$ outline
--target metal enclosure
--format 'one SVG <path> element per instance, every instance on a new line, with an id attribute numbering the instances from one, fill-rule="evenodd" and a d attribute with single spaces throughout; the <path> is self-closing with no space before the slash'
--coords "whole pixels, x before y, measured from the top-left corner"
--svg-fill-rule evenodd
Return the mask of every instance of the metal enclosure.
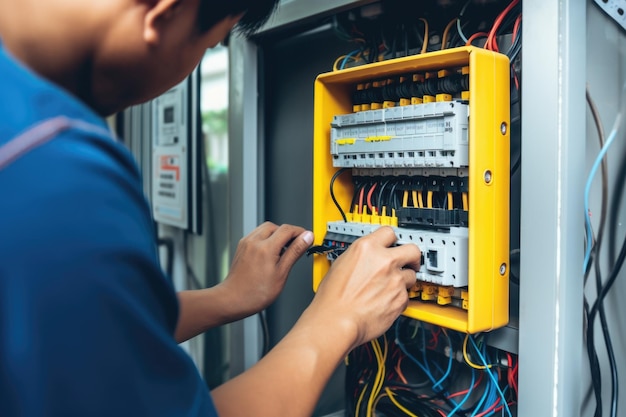
<path id="1" fill-rule="evenodd" d="M 587 384 L 580 376 L 580 369 L 584 364 L 582 345 L 582 279 L 580 266 L 582 257 L 582 192 L 584 184 L 585 144 L 585 34 L 587 6 L 584 2 L 569 0 L 552 1 L 524 0 L 524 26 L 522 158 L 531 169 L 521 169 L 521 276 L 519 324 L 520 388 L 519 416 L 580 416 L 583 389 Z M 261 60 L 251 68 L 245 60 L 234 61 L 233 67 L 255 69 L 260 79 L 258 109 L 261 115 L 257 138 L 236 139 L 238 143 L 260 144 L 256 160 L 266 167 L 258 171 L 265 186 L 259 216 L 278 223 L 289 222 L 311 227 L 311 147 L 313 82 L 315 75 L 328 70 L 333 58 L 346 51 L 346 47 L 323 30 L 296 36 L 288 34 L 299 21 L 306 27 L 305 0 L 287 1 L 291 12 L 299 6 L 299 16 L 280 14 L 268 25 L 267 32 L 274 35 L 287 27 L 283 39 L 261 38 L 258 43 Z M 295 267 L 285 292 L 271 309 L 269 315 L 273 343 L 286 332 L 310 299 L 310 260 L 304 260 Z M 500 344 L 513 349 L 517 344 L 515 328 L 506 331 Z M 259 113 L 234 109 L 241 118 L 232 120 L 233 125 L 247 123 Z M 256 101 L 256 90 L 241 105 Z M 346 7 L 369 3 L 356 1 L 341 4 Z M 249 44 L 237 43 L 233 47 L 247 49 Z M 314 6 L 310 11 L 319 12 Z"/>
<path id="2" fill-rule="evenodd" d="M 513 212 L 520 211 L 520 233 L 521 251 L 519 301 L 519 323 L 498 333 L 497 346 L 519 352 L 519 416 L 593 416 L 592 401 L 588 392 L 589 372 L 583 349 L 582 273 L 583 245 L 583 192 L 586 176 L 598 149 L 594 128 L 585 106 L 585 83 L 596 100 L 607 132 L 617 112 L 624 107 L 622 87 L 626 80 L 626 38 L 624 32 L 589 0 L 523 0 L 523 77 L 522 160 L 521 177 L 511 183 L 521 183 L 520 203 L 513 196 Z M 319 18 L 334 12 L 374 2 L 370 0 L 325 2 L 306 0 L 287 0 L 255 41 L 232 40 L 231 47 L 230 163 L 232 175 L 229 203 L 232 211 L 229 227 L 233 254 L 237 240 L 264 220 L 312 227 L 312 181 L 313 86 L 316 75 L 330 70 L 334 58 L 346 52 L 348 45 L 336 39 Z M 312 298 L 310 258 L 297 262 L 283 294 L 268 311 L 271 345 L 275 344 L 290 328 Z M 251 366 L 261 355 L 261 336 L 257 318 L 249 319 L 232 330 L 231 376 Z M 621 276 L 606 303 L 617 353 L 626 349 L 623 298 L 626 288 Z M 141 147 L 141 137 L 149 136 L 149 125 L 138 122 L 124 125 L 124 133 L 133 151 L 149 172 L 149 151 Z M 342 409 L 342 375 L 339 371 L 329 385 L 315 414 L 321 416 Z M 626 145 L 621 132 L 609 156 L 611 183 L 624 176 Z M 625 236 L 626 215 L 623 210 L 616 212 L 615 240 Z M 150 113 L 138 107 L 126 112 L 137 120 Z M 592 211 L 598 212 L 599 196 L 597 188 L 592 197 Z M 600 345 L 601 363 L 606 364 L 605 354 Z M 617 364 L 624 369 L 621 355 Z M 626 392 L 622 383 L 621 398 Z M 146 178 L 146 191 L 151 188 Z"/>

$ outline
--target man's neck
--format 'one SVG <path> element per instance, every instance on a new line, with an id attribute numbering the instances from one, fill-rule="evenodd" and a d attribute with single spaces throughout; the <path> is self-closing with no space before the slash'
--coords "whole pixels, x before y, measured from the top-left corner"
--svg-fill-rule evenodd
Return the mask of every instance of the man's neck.
<path id="1" fill-rule="evenodd" d="M 71 13 L 76 13 L 76 9 L 62 7 L 62 2 L 47 2 L 28 0 L 0 2 L 0 34 L 4 47 L 9 53 L 26 66 L 43 77 L 58 85 L 87 103 L 91 102 L 91 61 L 92 49 L 97 39 L 93 32 L 85 29 L 89 27 L 89 16 L 79 19 L 73 19 Z"/>

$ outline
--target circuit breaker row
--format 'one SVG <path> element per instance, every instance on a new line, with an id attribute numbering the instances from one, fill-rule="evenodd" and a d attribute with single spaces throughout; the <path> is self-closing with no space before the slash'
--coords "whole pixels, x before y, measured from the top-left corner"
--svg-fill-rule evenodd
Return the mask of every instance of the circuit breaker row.
<path id="1" fill-rule="evenodd" d="M 417 244 L 422 252 L 422 266 L 416 274 L 417 283 L 413 291 L 413 297 L 417 296 L 426 301 L 436 301 L 440 304 L 455 304 L 455 300 L 462 304 L 462 295 L 464 287 L 468 284 L 467 270 L 468 228 L 452 228 L 449 233 L 441 233 L 407 229 L 396 227 L 397 245 Z M 361 223 L 348 223 L 340 222 L 329 222 L 327 226 L 327 233 L 324 240 L 324 246 L 328 248 L 327 255 L 328 259 L 332 261 L 338 256 L 357 239 L 371 233 L 381 226 Z"/>
<path id="2" fill-rule="evenodd" d="M 334 167 L 372 168 L 377 167 L 468 167 L 468 126 L 469 106 L 461 102 L 448 101 L 418 104 L 386 108 L 334 116 L 331 126 L 331 151 Z"/>

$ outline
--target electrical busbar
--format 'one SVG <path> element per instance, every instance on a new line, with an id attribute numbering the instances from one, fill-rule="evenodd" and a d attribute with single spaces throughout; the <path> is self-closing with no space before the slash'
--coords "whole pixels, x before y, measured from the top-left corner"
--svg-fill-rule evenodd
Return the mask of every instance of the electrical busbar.
<path id="1" fill-rule="evenodd" d="M 506 325 L 508 321 L 510 145 L 509 140 L 510 106 L 509 88 L 510 70 L 508 57 L 499 53 L 467 46 L 375 63 L 319 75 L 315 82 L 314 131 L 314 233 L 323 239 L 317 246 L 319 254 L 313 261 L 313 286 L 316 290 L 333 261 L 356 240 L 382 226 L 393 226 L 398 239 L 397 244 L 417 244 L 422 252 L 422 266 L 416 277 L 405 316 L 468 333 L 487 331 Z"/>

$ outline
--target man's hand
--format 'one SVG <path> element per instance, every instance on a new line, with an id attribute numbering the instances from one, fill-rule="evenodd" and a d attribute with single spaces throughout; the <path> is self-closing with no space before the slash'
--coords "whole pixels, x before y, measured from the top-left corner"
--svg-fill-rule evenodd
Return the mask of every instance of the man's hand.
<path id="1" fill-rule="evenodd" d="M 344 321 L 357 336 L 352 348 L 379 336 L 388 329 L 409 303 L 407 290 L 416 283 L 416 272 L 420 268 L 421 252 L 417 245 L 409 244 L 392 247 L 396 240 L 394 230 L 388 227 L 383 227 L 371 234 L 357 240 L 334 263 L 321 284 L 314 300 L 310 307 L 316 315 L 338 322 Z"/>
<path id="2" fill-rule="evenodd" d="M 313 234 L 300 227 L 288 225 L 279 226 L 268 222 L 260 226 L 240 241 L 229 273 L 225 281 L 211 288 L 193 291 L 183 291 L 178 293 L 180 312 L 175 337 L 178 342 L 182 342 L 211 328 L 247 317 L 264 309 L 274 301 L 284 287 L 287 276 L 293 265 L 313 242 Z"/>
<path id="3" fill-rule="evenodd" d="M 266 222 L 257 228 L 239 242 L 227 279 L 220 285 L 245 297 L 242 301 L 248 315 L 256 313 L 264 309 L 272 303 L 284 288 L 288 274 L 296 261 L 303 255 L 313 242 L 313 233 L 297 226 L 289 225 L 278 226 L 270 222 Z"/>
<path id="4" fill-rule="evenodd" d="M 220 415 L 226 417 L 248 415 L 263 417 L 283 416 L 298 417 L 310 416 L 325 385 L 338 364 L 352 348 L 378 336 L 387 330 L 407 305 L 408 299 L 407 289 L 414 285 L 416 278 L 415 271 L 419 268 L 421 252 L 417 246 L 409 244 L 392 248 L 396 240 L 393 229 L 384 227 L 369 235 L 359 239 L 345 252 L 335 262 L 322 282 L 312 303 L 305 311 L 291 331 L 262 359 L 252 368 L 213 391 L 213 399 Z M 242 391 L 246 393 L 246 401 L 240 401 Z"/>

